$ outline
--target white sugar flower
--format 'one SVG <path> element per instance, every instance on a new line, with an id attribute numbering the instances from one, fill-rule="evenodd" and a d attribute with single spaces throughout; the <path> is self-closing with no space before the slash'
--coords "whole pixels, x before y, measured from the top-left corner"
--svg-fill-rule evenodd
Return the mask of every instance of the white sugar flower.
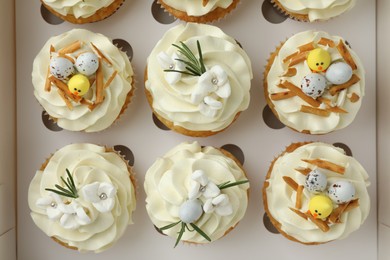
<path id="1" fill-rule="evenodd" d="M 86 213 L 83 207 L 78 204 L 74 199 L 70 204 L 61 206 L 61 209 L 64 213 L 60 219 L 60 224 L 63 228 L 68 229 L 76 229 L 83 225 L 87 225 L 91 223 L 91 219 L 89 217 Z"/>
<path id="2" fill-rule="evenodd" d="M 61 209 L 64 205 L 61 199 L 58 195 L 54 193 L 50 193 L 50 196 L 44 197 L 37 200 L 36 205 L 42 209 L 46 209 L 46 213 L 47 215 L 50 220 L 58 220 L 63 214 L 62 210 Z"/>
<path id="3" fill-rule="evenodd" d="M 233 209 L 228 196 L 225 194 L 221 194 L 217 196 L 218 197 L 208 199 L 203 205 L 203 209 L 205 213 L 211 213 L 215 211 L 215 213 L 221 216 L 227 216 L 232 214 L 233 213 Z"/>
<path id="4" fill-rule="evenodd" d="M 102 183 L 94 182 L 94 183 L 86 185 L 80 190 L 84 200 L 91 202 L 96 209 L 101 213 L 108 212 L 112 210 L 115 204 L 115 197 L 117 190 L 112 184 L 103 182 Z"/>
<path id="5" fill-rule="evenodd" d="M 204 197 L 208 198 L 212 198 L 217 196 L 220 194 L 220 190 L 217 186 L 216 184 L 209 180 L 203 170 L 197 170 L 192 173 L 191 178 L 193 180 L 189 193 L 189 200 L 192 200 L 198 198 L 203 195 Z"/>
<path id="6" fill-rule="evenodd" d="M 165 70 L 169 70 L 184 71 L 185 69 L 185 64 L 177 60 L 178 59 L 179 59 L 178 55 L 174 52 L 171 58 L 166 52 L 161 52 L 157 55 L 157 59 L 161 67 Z M 166 81 L 170 84 L 174 84 L 178 82 L 181 78 L 182 74 L 183 73 L 171 71 L 173 72 L 167 72 L 165 73 L 165 77 Z"/>
<path id="7" fill-rule="evenodd" d="M 222 103 L 215 98 L 214 95 L 209 95 L 211 96 L 206 96 L 203 101 L 199 105 L 199 112 L 208 117 L 215 117 L 219 109 L 220 110 L 222 107 Z"/>

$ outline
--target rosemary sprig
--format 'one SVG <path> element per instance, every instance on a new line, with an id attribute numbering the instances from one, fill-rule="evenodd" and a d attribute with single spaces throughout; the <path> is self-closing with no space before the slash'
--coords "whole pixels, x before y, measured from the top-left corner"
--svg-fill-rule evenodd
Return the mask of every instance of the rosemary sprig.
<path id="1" fill-rule="evenodd" d="M 176 44 L 172 44 L 173 46 L 177 48 L 179 53 L 183 55 L 187 60 L 182 59 L 178 58 L 176 60 L 185 64 L 186 65 L 185 70 L 181 70 L 167 69 L 163 71 L 168 72 L 176 72 L 188 75 L 196 76 L 200 76 L 207 71 L 204 64 L 202 52 L 201 47 L 199 41 L 197 41 L 197 48 L 199 56 L 199 60 L 196 56 L 184 42 L 180 42 L 181 46 L 180 46 Z"/>
<path id="2" fill-rule="evenodd" d="M 50 191 L 62 196 L 73 198 L 77 198 L 79 197 L 78 194 L 73 178 L 68 169 L 66 169 L 67 175 L 67 179 L 65 180 L 62 176 L 61 179 L 64 183 L 66 185 L 67 189 L 57 184 L 55 186 L 56 189 L 47 188 L 44 190 Z"/>
<path id="3" fill-rule="evenodd" d="M 239 181 L 231 183 L 230 181 L 217 185 L 220 190 L 235 186 L 240 185 L 246 183 L 250 182 L 248 181 L 250 180 L 241 180 L 243 181 Z"/>

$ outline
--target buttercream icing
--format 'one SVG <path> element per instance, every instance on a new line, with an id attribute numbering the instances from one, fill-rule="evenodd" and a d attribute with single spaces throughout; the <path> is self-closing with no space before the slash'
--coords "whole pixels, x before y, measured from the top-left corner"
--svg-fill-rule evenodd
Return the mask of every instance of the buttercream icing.
<path id="1" fill-rule="evenodd" d="M 185 12 L 190 16 L 201 16 L 206 14 L 214 10 L 219 7 L 225 9 L 229 7 L 233 2 L 233 0 L 209 0 L 207 4 L 203 7 L 203 0 L 183 0 L 179 1 L 175 0 L 163 0 L 164 3 L 173 8 L 180 11 Z"/>
<path id="2" fill-rule="evenodd" d="M 65 15 L 71 14 L 78 18 L 86 18 L 92 16 L 96 11 L 100 9 L 108 6 L 114 2 L 114 0 L 98 0 L 100 1 L 92 0 L 43 0 L 44 3 L 62 15 L 67 16 Z"/>

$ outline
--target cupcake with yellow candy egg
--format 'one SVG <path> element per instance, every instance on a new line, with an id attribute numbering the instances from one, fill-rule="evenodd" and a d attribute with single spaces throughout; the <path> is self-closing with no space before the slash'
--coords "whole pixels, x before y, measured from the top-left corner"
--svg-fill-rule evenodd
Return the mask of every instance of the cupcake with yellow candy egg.
<path id="1" fill-rule="evenodd" d="M 265 70 L 263 82 L 266 101 L 277 118 L 285 125 L 296 131 L 309 134 L 324 134 L 344 128 L 352 123 L 360 108 L 365 89 L 365 73 L 363 65 L 360 59 L 343 38 L 319 31 L 305 31 L 294 35 L 279 46 L 271 55 Z"/>
<path id="2" fill-rule="evenodd" d="M 34 87 L 34 94 L 38 101 L 49 115 L 61 128 L 73 131 L 98 132 L 105 129 L 112 125 L 128 106 L 134 91 L 133 69 L 127 55 L 120 50 L 105 36 L 82 29 L 75 29 L 49 39 L 36 57 L 33 64 L 32 80 Z"/>
<path id="3" fill-rule="evenodd" d="M 308 245 L 320 244 L 345 238 L 360 228 L 369 214 L 370 208 L 370 200 L 367 188 L 369 184 L 367 173 L 357 160 L 345 154 L 344 150 L 325 143 L 316 142 L 308 143 L 294 143 L 288 146 L 285 151 L 272 162 L 267 174 L 263 187 L 263 197 L 264 209 L 272 223 L 279 232 L 288 239 Z"/>

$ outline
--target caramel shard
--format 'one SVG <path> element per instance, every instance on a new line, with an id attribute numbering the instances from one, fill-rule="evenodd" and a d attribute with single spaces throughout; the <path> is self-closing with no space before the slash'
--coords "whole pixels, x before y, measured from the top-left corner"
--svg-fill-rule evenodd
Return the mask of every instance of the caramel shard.
<path id="1" fill-rule="evenodd" d="M 276 86 L 280 88 L 286 89 L 286 87 L 281 83 L 280 83 Z"/>
<path id="2" fill-rule="evenodd" d="M 302 159 L 302 161 L 316 166 L 320 168 L 332 171 L 340 174 L 344 174 L 345 172 L 345 167 L 341 166 L 325 160 L 319 159 L 308 160 L 306 159 Z"/>
<path id="3" fill-rule="evenodd" d="M 306 176 L 312 171 L 310 168 L 296 168 L 295 170 Z"/>
<path id="4" fill-rule="evenodd" d="M 337 44 L 337 48 L 339 52 L 348 65 L 350 65 L 353 71 L 357 69 L 357 66 L 352 57 L 348 49 L 345 44 L 344 44 L 342 40 L 340 40 L 338 46 Z"/>
<path id="5" fill-rule="evenodd" d="M 319 41 L 318 43 L 319 45 L 328 46 L 332 48 L 334 48 L 336 45 L 333 40 L 331 40 L 327 38 L 322 37 Z"/>
<path id="6" fill-rule="evenodd" d="M 61 98 L 62 98 L 69 109 L 69 110 L 73 110 L 73 107 L 71 103 L 62 89 L 58 88 L 57 91 Z"/>
<path id="7" fill-rule="evenodd" d="M 51 90 L 51 81 L 49 80 L 50 74 L 51 76 L 50 70 L 50 66 L 48 66 L 47 74 L 46 77 L 44 90 L 48 92 L 52 91 Z"/>
<path id="8" fill-rule="evenodd" d="M 292 91 L 298 96 L 302 99 L 307 103 L 314 107 L 319 107 L 321 103 L 318 101 L 308 96 L 302 92 L 302 90 L 290 82 L 288 81 L 284 81 L 282 84 L 287 88 Z"/>
<path id="9" fill-rule="evenodd" d="M 295 65 L 305 61 L 307 57 L 308 53 L 308 51 L 300 53 L 299 54 L 291 58 L 291 60 L 289 64 L 289 67 L 291 67 Z"/>
<path id="10" fill-rule="evenodd" d="M 302 195 L 304 186 L 303 185 L 299 185 L 297 189 L 296 196 L 296 201 L 295 208 L 300 209 L 301 209 L 302 205 Z"/>
<path id="11" fill-rule="evenodd" d="M 56 51 L 55 50 L 55 49 L 53 45 L 50 45 L 50 58 L 53 56 L 51 54 Z"/>
<path id="12" fill-rule="evenodd" d="M 351 99 L 349 100 L 353 103 L 357 102 L 360 98 L 360 96 L 355 93 L 352 93 L 352 94 L 349 99 Z"/>
<path id="13" fill-rule="evenodd" d="M 271 100 L 274 100 L 275 101 L 287 99 L 292 97 L 295 96 L 295 93 L 291 91 L 285 91 L 287 92 L 283 92 L 275 93 L 271 94 Z"/>
<path id="14" fill-rule="evenodd" d="M 203 0 L 202 3 L 203 6 L 206 6 L 208 4 L 209 0 Z"/>
<path id="15" fill-rule="evenodd" d="M 73 63 L 74 65 L 75 61 L 72 57 L 71 57 L 67 55 L 63 54 L 60 54 L 59 52 L 58 57 L 61 57 L 67 59 Z"/>
<path id="16" fill-rule="evenodd" d="M 89 78 L 90 87 L 91 85 L 92 87 L 95 82 L 95 78 Z"/>
<path id="17" fill-rule="evenodd" d="M 305 213 L 302 212 L 296 209 L 290 207 L 289 209 L 298 215 L 306 220 L 308 219 L 308 218 Z"/>
<path id="18" fill-rule="evenodd" d="M 104 89 L 108 87 L 109 87 L 109 86 L 117 74 L 117 71 L 114 71 L 110 77 L 104 85 Z"/>
<path id="19" fill-rule="evenodd" d="M 95 46 L 92 42 L 90 43 L 92 47 L 96 53 L 99 57 L 100 58 L 109 64 L 112 65 L 111 61 Z"/>
<path id="20" fill-rule="evenodd" d="M 342 90 L 346 89 L 352 86 L 361 80 L 360 79 L 356 74 L 353 74 L 350 80 L 347 82 L 343 84 L 337 85 L 332 86 L 329 90 L 329 93 L 333 96 L 338 92 Z"/>
<path id="21" fill-rule="evenodd" d="M 80 101 L 81 104 L 91 106 L 93 105 L 93 102 L 90 101 L 84 98 L 83 97 Z"/>
<path id="22" fill-rule="evenodd" d="M 339 205 L 338 207 L 334 209 L 328 218 L 328 222 L 329 221 L 332 223 L 340 223 L 340 218 L 342 214 L 348 206 L 349 202 L 348 203 L 344 203 Z"/>
<path id="23" fill-rule="evenodd" d="M 49 78 L 50 82 L 54 84 L 58 88 L 62 90 L 67 97 L 76 102 L 80 101 L 81 99 L 81 97 L 73 95 L 69 90 L 67 85 L 65 83 L 51 75 Z"/>
<path id="24" fill-rule="evenodd" d="M 300 53 L 313 50 L 315 47 L 313 42 L 311 42 L 306 44 L 305 44 L 298 47 Z"/>
<path id="25" fill-rule="evenodd" d="M 81 41 L 77 41 L 73 43 L 68 46 L 65 47 L 59 50 L 58 53 L 59 55 L 63 55 L 75 52 L 76 51 L 81 48 Z"/>
<path id="26" fill-rule="evenodd" d="M 103 86 L 104 88 L 103 79 L 103 74 L 101 62 L 101 59 L 99 59 L 99 66 L 96 72 L 96 103 L 98 104 L 102 102 L 103 100 L 104 91 Z"/>
<path id="27" fill-rule="evenodd" d="M 297 55 L 298 55 L 298 52 L 296 52 L 288 56 L 284 59 L 283 58 L 283 63 L 285 63 L 290 60 Z"/>
<path id="28" fill-rule="evenodd" d="M 316 225 L 324 232 L 330 231 L 328 230 L 330 229 L 326 222 L 320 219 L 317 219 L 313 217 L 310 213 L 306 213 L 306 216 Z"/>
<path id="29" fill-rule="evenodd" d="M 287 176 L 283 176 L 283 180 L 294 190 L 297 191 L 298 189 L 298 185 L 292 178 Z"/>
<path id="30" fill-rule="evenodd" d="M 331 106 L 332 102 L 331 100 L 323 97 L 318 97 L 317 100 L 322 103 L 327 104 L 325 105 Z"/>
<path id="31" fill-rule="evenodd" d="M 295 68 L 288 68 L 288 70 L 281 76 L 284 77 L 291 77 L 296 75 L 297 71 L 297 69 Z"/>
<path id="32" fill-rule="evenodd" d="M 301 105 L 300 111 L 304 113 L 308 113 L 319 116 L 324 117 L 328 117 L 330 115 L 330 111 L 323 109 L 311 107 L 309 106 Z"/>
<path id="33" fill-rule="evenodd" d="M 359 199 L 354 199 L 356 200 L 353 200 L 349 202 L 347 207 L 345 208 L 345 212 L 347 212 L 359 206 Z"/>

